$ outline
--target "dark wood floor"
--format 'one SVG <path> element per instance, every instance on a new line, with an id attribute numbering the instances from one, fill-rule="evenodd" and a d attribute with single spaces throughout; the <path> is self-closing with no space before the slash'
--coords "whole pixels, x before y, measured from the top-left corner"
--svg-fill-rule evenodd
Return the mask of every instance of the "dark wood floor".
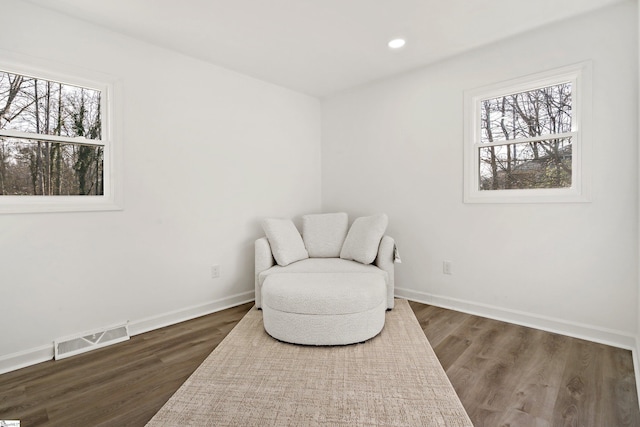
<path id="1" fill-rule="evenodd" d="M 411 302 L 411 306 L 470 417 L 476 427 L 519 426 L 554 426 L 609 427 L 640 426 L 640 419 L 633 366 L 632 355 L 630 351 L 560 335 L 422 304 Z"/>
<path id="2" fill-rule="evenodd" d="M 580 426 L 607 427 L 640 426 L 640 420 L 631 355 L 628 351 L 413 302 L 411 306 L 476 427 Z M 253 305 L 246 304 L 241 306 L 134 337 L 129 341 L 64 360 L 47 362 L 0 376 L 0 419 L 21 419 L 21 427 L 40 426 L 143 426 L 157 411 Z"/>
<path id="3" fill-rule="evenodd" d="M 44 426 L 84 427 L 105 426 L 144 426 L 254 304 L 250 303 L 172 326 L 135 336 L 128 341 L 62 360 L 46 362 L 16 371 L 0 375 L 0 419 L 21 419 L 21 427 Z"/>

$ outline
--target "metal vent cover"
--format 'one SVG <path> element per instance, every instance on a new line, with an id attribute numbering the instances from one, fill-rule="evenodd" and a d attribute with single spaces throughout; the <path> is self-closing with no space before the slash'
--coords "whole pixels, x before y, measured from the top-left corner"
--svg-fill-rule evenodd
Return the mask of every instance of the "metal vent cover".
<path id="1" fill-rule="evenodd" d="M 54 341 L 54 357 L 57 360 L 100 348 L 123 341 L 129 340 L 130 337 L 128 329 L 128 324 L 124 324 L 95 331 L 83 333 L 76 336 L 61 338 Z"/>

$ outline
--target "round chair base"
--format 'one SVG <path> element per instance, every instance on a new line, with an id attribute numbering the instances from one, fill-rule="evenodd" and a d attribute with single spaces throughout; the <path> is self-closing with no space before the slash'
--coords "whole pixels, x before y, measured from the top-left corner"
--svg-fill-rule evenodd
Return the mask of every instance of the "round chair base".
<path id="1" fill-rule="evenodd" d="M 262 306 L 264 326 L 267 333 L 278 340 L 291 343 L 309 345 L 343 345 L 363 342 L 376 336 L 384 327 L 386 307 L 386 285 L 383 277 L 376 274 L 323 273 L 313 274 L 301 274 L 272 275 L 266 279 L 262 287 Z"/>

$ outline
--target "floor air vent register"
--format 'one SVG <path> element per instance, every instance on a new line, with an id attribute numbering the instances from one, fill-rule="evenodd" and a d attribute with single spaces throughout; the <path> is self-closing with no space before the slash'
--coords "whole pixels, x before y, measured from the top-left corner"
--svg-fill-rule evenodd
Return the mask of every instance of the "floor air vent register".
<path id="1" fill-rule="evenodd" d="M 130 337 L 128 328 L 128 324 L 124 324 L 96 331 L 85 333 L 79 335 L 58 339 L 54 341 L 54 355 L 56 360 L 62 359 L 68 357 L 86 352 L 128 340 Z"/>

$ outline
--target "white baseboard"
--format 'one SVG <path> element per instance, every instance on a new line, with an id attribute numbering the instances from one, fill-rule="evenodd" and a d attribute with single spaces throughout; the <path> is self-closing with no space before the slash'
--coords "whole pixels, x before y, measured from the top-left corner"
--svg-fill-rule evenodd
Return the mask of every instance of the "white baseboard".
<path id="1" fill-rule="evenodd" d="M 254 301 L 254 291 L 250 291 L 195 306 L 190 307 L 159 315 L 129 322 L 129 331 L 131 336 L 179 323 L 249 302 Z M 53 359 L 54 355 L 53 338 L 50 344 L 2 356 L 0 356 L 0 374 L 6 373 Z"/>
<path id="2" fill-rule="evenodd" d="M 447 297 L 435 295 L 423 292 L 400 288 L 395 288 L 395 295 L 402 298 L 440 307 L 511 323 L 586 340 L 630 350 L 636 350 L 636 337 L 628 333 L 581 323 L 568 321 L 521 311 Z"/>
<path id="3" fill-rule="evenodd" d="M 30 349 L 6 355 L 0 357 L 0 374 L 2 374 L 40 363 L 53 359 L 54 355 L 54 349 L 53 344 Z"/>
<path id="4" fill-rule="evenodd" d="M 637 393 L 638 397 L 638 402 L 640 402 L 640 344 L 640 336 L 636 336 L 636 345 L 632 352 L 634 369 L 636 388 Z"/>
<path id="5" fill-rule="evenodd" d="M 129 334 L 133 336 L 153 330 L 179 323 L 216 312 L 246 303 L 254 300 L 254 291 L 250 291 L 244 293 L 233 295 L 228 297 L 203 304 L 189 307 L 171 312 L 129 322 Z"/>

